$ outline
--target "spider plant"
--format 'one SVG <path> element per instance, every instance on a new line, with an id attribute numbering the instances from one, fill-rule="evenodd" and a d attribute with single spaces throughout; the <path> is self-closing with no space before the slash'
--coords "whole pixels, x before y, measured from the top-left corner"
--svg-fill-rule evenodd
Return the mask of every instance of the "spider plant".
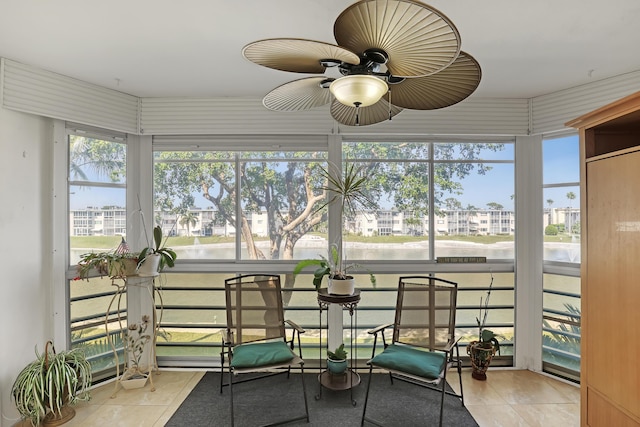
<path id="1" fill-rule="evenodd" d="M 36 360 L 28 364 L 18 375 L 12 387 L 12 397 L 21 416 L 25 419 L 30 420 L 33 426 L 38 426 L 45 416 L 55 419 L 62 417 L 62 410 L 64 406 L 74 404 L 79 401 L 90 400 L 88 390 L 91 384 L 92 376 L 90 365 L 81 349 L 75 349 L 56 353 L 52 341 L 47 341 L 44 352 L 39 354 L 36 347 Z"/>

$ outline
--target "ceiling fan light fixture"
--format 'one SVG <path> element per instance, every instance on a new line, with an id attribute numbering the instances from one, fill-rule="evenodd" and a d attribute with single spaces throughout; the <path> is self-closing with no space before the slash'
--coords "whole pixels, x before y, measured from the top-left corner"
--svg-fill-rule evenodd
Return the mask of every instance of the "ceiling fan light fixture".
<path id="1" fill-rule="evenodd" d="M 375 104 L 387 93 L 388 89 L 386 82 L 379 78 L 369 75 L 350 75 L 339 78 L 333 81 L 330 86 L 330 91 L 339 102 L 350 107 L 356 106 L 361 107 L 366 107 Z"/>

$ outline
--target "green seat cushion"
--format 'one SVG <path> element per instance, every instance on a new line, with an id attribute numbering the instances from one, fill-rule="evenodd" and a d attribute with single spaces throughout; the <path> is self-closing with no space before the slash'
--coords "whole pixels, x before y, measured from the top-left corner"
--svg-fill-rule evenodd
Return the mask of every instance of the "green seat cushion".
<path id="1" fill-rule="evenodd" d="M 295 355 L 290 349 L 284 341 L 274 341 L 270 342 L 247 344 L 240 345 L 234 348 L 233 357 L 231 363 L 231 367 L 236 368 L 245 368 L 258 367 L 284 363 L 293 359 Z"/>
<path id="2" fill-rule="evenodd" d="M 406 346 L 392 344 L 388 346 L 382 353 L 374 357 L 369 363 L 375 366 L 382 367 L 391 370 L 398 371 L 432 380 L 436 379 L 440 375 L 446 359 L 445 353 L 439 352 L 432 352 L 420 350 Z"/>

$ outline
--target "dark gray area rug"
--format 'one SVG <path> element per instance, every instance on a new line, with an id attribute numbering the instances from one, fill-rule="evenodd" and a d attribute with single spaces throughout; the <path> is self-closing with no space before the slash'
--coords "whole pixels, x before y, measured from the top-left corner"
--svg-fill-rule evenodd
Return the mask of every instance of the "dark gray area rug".
<path id="1" fill-rule="evenodd" d="M 257 426 L 276 422 L 299 415 L 304 415 L 304 405 L 300 374 L 292 374 L 288 380 L 285 374 L 255 381 L 234 385 L 235 425 L 239 427 Z M 374 373 L 366 415 L 387 426 L 438 426 L 440 393 L 397 380 L 391 385 L 388 375 Z M 335 391 L 323 388 L 321 398 L 317 399 L 319 388 L 317 373 L 305 373 L 305 381 L 311 422 L 297 421 L 286 425 L 291 426 L 360 426 L 368 374 L 360 372 L 363 382 L 352 390 L 356 405 L 352 406 L 350 390 Z M 220 395 L 220 373 L 207 372 L 167 423 L 168 427 L 191 427 L 230 426 L 230 403 L 228 386 Z M 445 396 L 443 425 L 459 427 L 477 427 L 478 425 L 456 397 Z"/>

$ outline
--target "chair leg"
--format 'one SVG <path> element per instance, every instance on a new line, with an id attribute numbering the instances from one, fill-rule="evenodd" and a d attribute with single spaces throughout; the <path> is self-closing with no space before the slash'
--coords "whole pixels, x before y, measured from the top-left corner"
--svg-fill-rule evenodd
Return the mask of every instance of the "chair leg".
<path id="1" fill-rule="evenodd" d="M 235 426 L 234 425 L 234 413 L 233 392 L 233 376 L 232 369 L 233 368 L 229 367 L 229 384 L 230 404 L 231 425 L 231 427 Z"/>
<path id="2" fill-rule="evenodd" d="M 223 387 L 224 369 L 224 353 L 221 352 L 221 361 L 220 380 L 220 394 L 224 393 L 223 392 Z"/>
<path id="3" fill-rule="evenodd" d="M 305 403 L 306 419 L 307 423 L 309 423 L 309 410 L 308 406 L 307 395 L 304 377 L 304 368 L 302 364 L 301 366 L 301 378 L 303 391 L 304 405 Z"/>
<path id="4" fill-rule="evenodd" d="M 460 391 L 460 397 L 462 406 L 464 407 L 464 397 L 462 379 L 462 366 L 460 359 L 457 359 L 457 369 L 459 377 Z"/>
<path id="5" fill-rule="evenodd" d="M 361 427 L 365 425 L 364 424 L 366 414 L 366 410 L 368 401 L 368 397 L 371 383 L 372 379 L 372 375 L 373 367 L 374 366 L 370 365 L 369 374 L 365 396 L 361 421 Z"/>
<path id="6" fill-rule="evenodd" d="M 446 393 L 446 366 L 445 368 L 445 372 L 441 382 L 442 382 L 442 389 L 441 396 L 440 411 L 439 422 L 439 426 L 442 427 L 443 423 L 443 418 L 444 400 Z"/>

